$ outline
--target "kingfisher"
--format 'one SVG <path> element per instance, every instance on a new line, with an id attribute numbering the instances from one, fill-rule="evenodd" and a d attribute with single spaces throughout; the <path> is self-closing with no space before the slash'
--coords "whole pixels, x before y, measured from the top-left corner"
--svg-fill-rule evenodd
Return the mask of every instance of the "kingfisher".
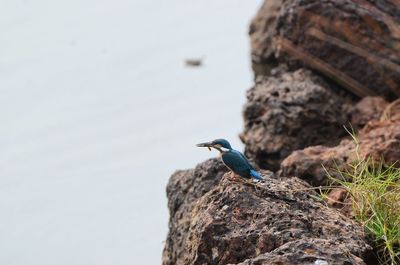
<path id="1" fill-rule="evenodd" d="M 228 141 L 224 139 L 217 139 L 213 141 L 197 144 L 198 147 L 207 147 L 211 152 L 211 147 L 219 151 L 223 162 L 233 173 L 238 175 L 244 178 L 249 179 L 253 178 L 258 180 L 262 180 L 261 174 L 252 166 L 248 160 L 242 153 L 238 151 L 233 149 Z"/>

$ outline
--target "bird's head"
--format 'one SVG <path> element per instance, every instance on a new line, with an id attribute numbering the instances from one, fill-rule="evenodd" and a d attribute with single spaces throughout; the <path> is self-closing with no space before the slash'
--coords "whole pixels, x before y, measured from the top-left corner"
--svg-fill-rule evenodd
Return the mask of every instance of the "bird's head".
<path id="1" fill-rule="evenodd" d="M 226 152 L 230 150 L 232 150 L 232 148 L 230 144 L 227 140 L 223 139 L 216 139 L 216 140 L 209 142 L 208 142 L 197 144 L 198 147 L 205 147 L 209 148 L 210 151 L 212 149 L 210 148 L 215 148 L 217 150 L 221 152 Z"/>

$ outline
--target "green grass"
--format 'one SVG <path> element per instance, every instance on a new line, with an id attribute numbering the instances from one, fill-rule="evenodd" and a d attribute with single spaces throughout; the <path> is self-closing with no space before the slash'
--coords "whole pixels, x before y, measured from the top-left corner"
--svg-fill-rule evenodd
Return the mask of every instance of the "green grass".
<path id="1" fill-rule="evenodd" d="M 378 162 L 374 162 L 371 158 L 361 159 L 358 155 L 358 160 L 348 165 L 347 169 L 339 171 L 342 179 L 334 179 L 334 182 L 344 187 L 348 192 L 351 202 L 353 212 L 356 219 L 365 227 L 365 231 L 372 240 L 374 245 L 378 252 L 378 257 L 381 264 L 400 264 L 400 169 L 393 165 L 385 165 L 384 161 Z"/>

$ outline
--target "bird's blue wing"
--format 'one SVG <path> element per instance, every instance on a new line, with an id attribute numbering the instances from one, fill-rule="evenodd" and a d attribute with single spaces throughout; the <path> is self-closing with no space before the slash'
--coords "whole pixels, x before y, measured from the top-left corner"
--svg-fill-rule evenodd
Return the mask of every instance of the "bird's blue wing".
<path id="1" fill-rule="evenodd" d="M 245 157 L 243 153 L 239 152 L 240 151 L 232 150 L 237 153 L 245 160 L 249 167 L 255 170 L 255 169 L 250 163 L 246 157 Z"/>
<path id="2" fill-rule="evenodd" d="M 247 162 L 249 165 L 249 167 L 251 167 L 250 171 L 250 175 L 254 178 L 258 180 L 262 180 L 263 179 L 260 173 L 251 165 L 247 159 L 242 153 L 238 152 Z"/>
<path id="3" fill-rule="evenodd" d="M 254 178 L 258 179 L 261 177 L 243 154 L 235 150 L 230 150 L 232 151 L 227 152 L 222 155 L 222 159 L 225 164 L 234 172 L 239 175 L 246 178 L 254 177 Z"/>

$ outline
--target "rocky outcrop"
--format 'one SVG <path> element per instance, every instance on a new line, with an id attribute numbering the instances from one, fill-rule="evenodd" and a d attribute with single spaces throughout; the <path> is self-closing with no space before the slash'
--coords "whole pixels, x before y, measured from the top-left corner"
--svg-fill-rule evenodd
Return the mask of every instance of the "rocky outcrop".
<path id="1" fill-rule="evenodd" d="M 244 107 L 245 130 L 240 136 L 245 145 L 245 152 L 259 167 L 273 171 L 262 171 L 265 181 L 256 183 L 241 179 L 235 181 L 228 178 L 226 168 L 219 159 L 210 159 L 189 170 L 177 171 L 171 177 L 167 187 L 168 205 L 170 213 L 169 230 L 163 254 L 163 265 L 198 264 L 305 264 L 325 265 L 330 264 L 377 264 L 370 261 L 372 251 L 365 238 L 362 226 L 351 220 L 350 208 L 346 202 L 348 195 L 344 189 L 337 187 L 331 190 L 324 205 L 310 185 L 324 185 L 328 183 L 326 169 L 335 178 L 338 169 L 345 169 L 349 163 L 359 157 L 370 157 L 376 160 L 384 159 L 386 163 L 398 163 L 400 159 L 400 99 L 389 104 L 400 95 L 400 7 L 397 0 L 265 0 L 250 28 L 252 55 L 256 76 L 255 85 L 247 93 L 248 101 Z M 350 124 L 357 134 L 357 142 L 353 141 L 342 126 Z M 365 97 L 355 105 L 356 99 Z M 332 207 L 341 208 L 341 213 Z"/>
<path id="2" fill-rule="evenodd" d="M 266 74 L 269 67 L 261 67 L 265 65 L 275 65 L 279 63 L 286 63 L 293 69 L 302 68 L 305 64 L 359 97 L 379 95 L 391 100 L 400 96 L 400 30 L 398 26 L 400 22 L 400 6 L 397 0 L 384 0 L 380 1 L 364 0 L 310 0 L 266 0 L 251 25 L 250 32 L 252 47 L 252 58 L 260 70 L 257 74 Z"/>
<path id="3" fill-rule="evenodd" d="M 170 213 L 170 228 L 163 256 L 163 264 L 301 264 L 363 264 L 368 258 L 370 247 L 365 241 L 362 229 L 352 221 L 336 211 L 325 206 L 313 198 L 314 193 L 306 183 L 296 178 L 282 180 L 275 178 L 271 172 L 262 172 L 267 181 L 260 183 L 253 183 L 241 180 L 232 181 L 224 174 L 225 170 L 219 161 L 214 159 L 198 165 L 194 170 L 178 171 L 172 176 L 168 185 L 168 197 Z"/>
<path id="4" fill-rule="evenodd" d="M 357 159 L 357 151 L 361 159 L 370 157 L 376 161 L 382 160 L 389 164 L 398 163 L 400 160 L 400 116 L 397 112 L 398 110 L 400 114 L 400 108 L 396 108 L 398 100 L 393 104 L 389 104 L 379 120 L 374 118 L 357 134 L 358 148 L 354 140 L 347 139 L 343 140 L 339 145 L 334 147 L 318 146 L 309 147 L 302 150 L 295 151 L 282 162 L 280 176 L 296 176 L 305 180 L 314 185 L 320 185 L 327 184 L 327 180 L 326 168 L 333 177 L 338 176 L 338 169 L 343 170 L 347 164 Z"/>
<path id="5" fill-rule="evenodd" d="M 272 76 L 258 78 L 254 87 L 247 92 L 248 101 L 244 107 L 245 130 L 240 136 L 246 146 L 245 153 L 263 168 L 274 170 L 279 169 L 280 162 L 294 150 L 301 149 L 308 146 L 321 144 L 328 145 L 336 145 L 345 134 L 342 126 L 348 123 L 348 115 L 351 100 L 339 95 L 329 88 L 328 84 L 308 70 L 302 69 L 292 72 L 286 72 L 278 67 Z"/>

